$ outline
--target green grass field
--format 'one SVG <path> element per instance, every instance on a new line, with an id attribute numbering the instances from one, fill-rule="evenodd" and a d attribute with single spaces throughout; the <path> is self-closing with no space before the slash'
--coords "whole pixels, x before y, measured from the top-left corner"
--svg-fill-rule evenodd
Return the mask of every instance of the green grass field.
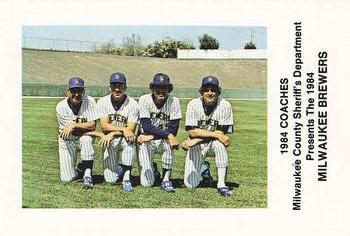
<path id="1" fill-rule="evenodd" d="M 23 160 L 22 196 L 23 200 L 22 204 L 24 208 L 267 208 L 267 101 L 231 101 L 233 106 L 235 125 L 235 132 L 232 136 L 232 142 L 228 149 L 229 157 L 229 170 L 227 180 L 228 185 L 233 188 L 233 196 L 227 199 L 220 197 L 217 192 L 216 188 L 209 188 L 187 189 L 182 185 L 185 154 L 183 150 L 177 150 L 173 176 L 176 192 L 172 194 L 161 191 L 159 186 L 145 188 L 138 185 L 138 172 L 135 164 L 132 172 L 133 181 L 137 184 L 133 193 L 124 193 L 119 185 L 114 185 L 103 182 L 102 168 L 101 149 L 95 145 L 95 152 L 94 173 L 95 187 L 91 190 L 83 190 L 81 182 L 61 183 L 59 176 L 58 147 L 57 140 L 57 123 L 55 113 L 55 106 L 60 99 L 45 99 L 23 98 Z M 184 140 L 186 135 L 183 118 L 178 136 L 180 140 Z M 214 158 L 208 158 L 214 178 L 216 180 L 216 174 Z M 184 116 L 188 100 L 181 100 L 182 111 Z M 160 164 L 160 155 L 154 159 Z"/>
<path id="2" fill-rule="evenodd" d="M 254 89 L 267 87 L 267 60 L 259 59 L 204 60 L 182 60 L 170 58 L 155 58 L 143 57 L 121 56 L 92 53 L 62 52 L 56 52 L 33 50 L 22 50 L 23 76 L 23 84 L 67 85 L 68 78 L 75 76 L 80 76 L 86 79 L 87 86 L 97 85 L 107 87 L 110 74 L 119 71 L 125 72 L 128 83 L 128 87 L 147 87 L 156 73 L 160 72 L 167 73 L 170 77 L 175 88 L 194 88 L 198 89 L 202 78 L 209 75 L 214 75 L 220 78 L 221 87 L 225 89 Z"/>

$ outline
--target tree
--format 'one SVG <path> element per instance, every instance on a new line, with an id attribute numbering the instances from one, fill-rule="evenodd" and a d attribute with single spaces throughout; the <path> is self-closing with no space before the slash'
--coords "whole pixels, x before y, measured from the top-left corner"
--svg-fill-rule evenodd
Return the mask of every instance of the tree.
<path id="1" fill-rule="evenodd" d="M 144 49 L 142 55 L 145 56 L 151 57 L 172 58 L 176 58 L 177 56 L 177 50 L 180 49 L 194 49 L 195 47 L 189 42 L 187 42 L 179 40 L 172 39 L 168 37 L 160 41 L 156 41 L 152 44 L 148 44 Z"/>
<path id="2" fill-rule="evenodd" d="M 140 35 L 132 34 L 131 36 L 124 38 L 123 39 L 123 47 L 122 45 L 124 55 L 131 56 L 140 56 L 142 52 L 143 48 Z"/>
<path id="3" fill-rule="evenodd" d="M 98 48 L 95 44 L 93 49 L 94 51 L 95 52 L 109 54 L 115 54 L 120 55 L 121 53 L 121 49 L 118 47 L 117 46 L 113 39 L 110 39 L 108 42 L 102 43 Z"/>
<path id="4" fill-rule="evenodd" d="M 200 38 L 199 36 L 200 49 L 205 49 L 203 50 L 212 49 L 218 49 L 219 47 L 219 41 L 215 38 L 207 34 L 203 34 Z"/>
<path id="5" fill-rule="evenodd" d="M 252 42 L 248 42 L 247 44 L 246 42 L 244 49 L 256 49 L 256 45 Z"/>

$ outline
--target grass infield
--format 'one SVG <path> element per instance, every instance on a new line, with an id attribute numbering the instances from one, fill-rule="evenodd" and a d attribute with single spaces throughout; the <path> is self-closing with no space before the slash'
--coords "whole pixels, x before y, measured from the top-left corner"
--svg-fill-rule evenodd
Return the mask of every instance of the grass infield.
<path id="1" fill-rule="evenodd" d="M 22 154 L 23 169 L 22 176 L 22 208 L 29 208 L 267 208 L 267 101 L 231 101 L 234 113 L 235 131 L 231 136 L 231 144 L 228 149 L 229 159 L 229 167 L 227 179 L 227 183 L 233 190 L 233 196 L 226 199 L 220 196 L 215 187 L 207 188 L 188 189 L 184 187 L 183 182 L 184 162 L 186 153 L 181 149 L 176 152 L 175 166 L 172 177 L 176 190 L 175 194 L 162 192 L 159 186 L 145 188 L 139 185 L 139 176 L 136 161 L 132 172 L 135 188 L 133 193 L 124 193 L 119 185 L 108 184 L 103 181 L 101 150 L 95 143 L 94 181 L 96 186 L 91 190 L 83 189 L 80 181 L 65 183 L 60 183 L 59 172 L 58 145 L 57 141 L 58 127 L 55 112 L 56 105 L 60 99 L 41 99 L 23 98 L 23 103 Z M 183 117 L 178 136 L 181 141 L 185 139 L 184 120 L 186 107 L 189 100 L 180 100 L 181 104 Z M 217 173 L 213 156 L 206 159 L 211 163 L 211 170 L 215 181 L 217 178 Z M 160 167 L 161 160 L 160 155 L 156 155 L 155 160 Z"/>

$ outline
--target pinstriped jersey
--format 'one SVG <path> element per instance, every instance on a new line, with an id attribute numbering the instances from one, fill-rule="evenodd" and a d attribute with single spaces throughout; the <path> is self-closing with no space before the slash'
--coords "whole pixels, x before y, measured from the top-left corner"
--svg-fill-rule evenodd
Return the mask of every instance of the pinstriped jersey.
<path id="1" fill-rule="evenodd" d="M 99 119 L 94 98 L 93 98 L 89 96 L 84 96 L 82 100 L 82 103 L 79 111 L 77 115 L 74 114 L 72 110 L 68 105 L 68 101 L 69 97 L 59 102 L 56 107 L 56 114 L 59 126 L 59 132 L 62 132 L 63 128 L 70 124 L 74 122 L 79 123 L 84 123 L 93 121 Z"/>
<path id="2" fill-rule="evenodd" d="M 169 120 L 174 120 L 181 119 L 182 117 L 180 103 L 178 98 L 171 95 L 168 95 L 167 99 L 164 105 L 159 109 L 156 106 L 154 102 L 151 94 L 147 94 L 140 97 L 139 101 L 140 113 L 140 118 L 151 118 L 151 124 L 161 129 L 167 129 L 169 124 Z M 142 126 L 140 131 L 143 132 Z"/>
<path id="3" fill-rule="evenodd" d="M 219 97 L 217 104 L 212 113 L 207 116 L 205 113 L 202 102 L 202 97 L 191 100 L 187 106 L 186 119 L 185 126 L 191 126 L 210 131 L 214 131 L 218 129 L 218 126 L 229 126 L 228 133 L 233 133 L 233 118 L 232 107 L 230 103 L 224 99 Z"/>
<path id="4" fill-rule="evenodd" d="M 128 96 L 126 96 L 126 98 L 124 102 L 117 111 L 112 104 L 111 97 L 112 95 L 110 94 L 99 99 L 97 103 L 97 109 L 99 113 L 100 118 L 104 117 L 108 117 L 109 124 L 110 123 L 115 125 L 118 127 L 127 127 L 127 123 L 130 122 L 135 123 L 139 123 L 139 107 L 137 101 L 132 98 Z"/>

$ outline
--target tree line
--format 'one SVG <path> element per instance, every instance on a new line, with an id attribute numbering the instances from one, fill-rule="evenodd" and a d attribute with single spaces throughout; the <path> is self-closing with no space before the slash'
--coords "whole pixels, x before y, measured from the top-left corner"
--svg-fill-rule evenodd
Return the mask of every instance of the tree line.
<path id="1" fill-rule="evenodd" d="M 148 44 L 144 46 L 139 35 L 133 34 L 125 38 L 123 38 L 121 46 L 118 46 L 116 42 L 112 39 L 105 43 L 93 49 L 94 52 L 109 54 L 114 55 L 137 56 L 151 57 L 168 58 L 177 58 L 177 49 L 196 49 L 192 42 L 184 40 L 179 40 L 168 37 L 161 40 L 157 40 L 152 43 Z M 204 50 L 208 50 L 219 49 L 220 44 L 217 39 L 207 34 L 204 34 L 198 38 L 199 42 L 199 48 Z M 244 49 L 256 49 L 256 45 L 251 41 L 245 44 Z"/>

